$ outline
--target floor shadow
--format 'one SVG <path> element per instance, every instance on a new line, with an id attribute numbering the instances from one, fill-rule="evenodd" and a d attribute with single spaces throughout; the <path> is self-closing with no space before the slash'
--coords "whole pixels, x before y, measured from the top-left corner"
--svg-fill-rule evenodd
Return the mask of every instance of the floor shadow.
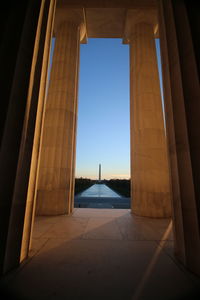
<path id="1" fill-rule="evenodd" d="M 40 217 L 36 219 L 33 243 L 33 249 L 28 263 L 12 278 L 8 281 L 4 280 L 4 293 L 6 289 L 16 294 L 16 299 L 30 300 L 39 299 L 71 299 L 75 300 L 82 299 L 124 299 L 184 299 L 188 295 L 197 293 L 196 287 L 189 275 L 181 270 L 174 260 L 172 248 L 173 244 L 171 219 L 154 219 L 138 217 L 130 214 L 130 210 L 90 209 L 75 209 L 73 216 L 47 217 Z"/>

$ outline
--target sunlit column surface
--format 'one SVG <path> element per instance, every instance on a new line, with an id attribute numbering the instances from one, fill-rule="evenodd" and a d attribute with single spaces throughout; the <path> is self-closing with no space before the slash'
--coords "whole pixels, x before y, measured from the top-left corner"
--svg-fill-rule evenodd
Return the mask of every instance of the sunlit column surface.
<path id="1" fill-rule="evenodd" d="M 199 187 L 200 177 L 200 133 L 199 129 L 200 109 L 200 92 L 198 66 L 198 61 L 195 52 L 195 42 L 192 35 L 196 29 L 197 19 L 199 19 L 198 11 L 199 7 L 198 2 L 192 2 L 188 6 L 184 3 L 177 1 L 159 1 L 161 46 L 163 63 L 163 79 L 167 113 L 166 120 L 166 124 L 169 140 L 169 154 L 171 171 L 173 210 L 174 238 L 174 252 L 178 259 L 192 272 L 200 275 L 200 215 L 199 207 L 200 191 Z"/>
<path id="2" fill-rule="evenodd" d="M 73 196 L 74 156 L 75 148 L 77 101 L 78 72 L 81 25 L 78 15 L 71 19 L 72 13 L 68 12 L 69 20 L 63 22 L 57 27 L 56 34 L 56 40 L 49 86 L 44 124 L 43 141 L 41 153 L 40 171 L 36 213 L 40 215 L 53 215 L 69 213 L 71 209 L 71 205 Z"/>
<path id="3" fill-rule="evenodd" d="M 165 136 L 159 79 L 157 64 L 155 44 L 153 28 L 152 24 L 143 22 L 138 22 L 132 28 L 130 38 L 130 79 L 131 93 L 130 98 L 131 106 L 130 110 L 131 126 L 131 158 L 132 196 L 132 212 L 138 215 L 153 217 L 167 217 L 171 215 L 171 207 L 168 162 L 167 157 L 166 136 Z"/>

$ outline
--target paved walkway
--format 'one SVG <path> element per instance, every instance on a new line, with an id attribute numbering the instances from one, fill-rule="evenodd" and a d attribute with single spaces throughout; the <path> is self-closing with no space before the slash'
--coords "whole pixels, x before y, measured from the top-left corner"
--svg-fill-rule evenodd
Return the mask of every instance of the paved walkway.
<path id="1" fill-rule="evenodd" d="M 120 197 L 106 197 L 108 198 L 100 197 L 80 197 L 76 196 L 74 200 L 74 207 L 79 208 L 118 208 L 116 209 L 122 208 L 129 209 L 130 207 L 130 198 Z"/>
<path id="2" fill-rule="evenodd" d="M 11 299 L 34 300 L 113 300 L 133 300 L 138 299 L 145 300 L 198 299 L 197 288 L 199 281 L 195 276 L 187 272 L 176 260 L 173 255 L 173 246 L 172 225 L 170 219 L 153 219 L 134 216 L 130 214 L 130 210 L 122 209 L 75 209 L 72 216 L 46 217 L 40 217 L 36 218 L 33 235 L 33 242 L 30 257 L 20 268 L 9 274 L 2 282 L 0 299 L 7 299 L 1 295 L 11 295 Z"/>

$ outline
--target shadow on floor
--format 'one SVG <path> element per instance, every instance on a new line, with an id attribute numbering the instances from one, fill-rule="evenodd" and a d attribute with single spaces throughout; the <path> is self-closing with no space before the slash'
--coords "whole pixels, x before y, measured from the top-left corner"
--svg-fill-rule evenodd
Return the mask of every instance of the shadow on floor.
<path id="1" fill-rule="evenodd" d="M 197 296 L 199 280 L 181 267 L 175 259 L 173 253 L 173 246 L 172 225 L 170 219 L 154 219 L 138 217 L 130 214 L 130 210 L 94 209 L 75 209 L 73 216 L 45 217 L 37 217 L 35 223 L 33 237 L 33 245 L 29 260 L 25 265 L 3 281 L 4 295 L 6 297 L 5 291 L 11 291 L 16 298 L 11 299 L 33 300 L 66 299 L 72 300 L 87 299 L 104 300 L 157 299 L 193 299 Z"/>

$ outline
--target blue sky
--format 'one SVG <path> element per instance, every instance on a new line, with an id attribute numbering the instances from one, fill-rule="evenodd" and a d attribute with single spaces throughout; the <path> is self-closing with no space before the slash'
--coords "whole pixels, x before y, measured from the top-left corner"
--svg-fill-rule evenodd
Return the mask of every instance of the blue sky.
<path id="1" fill-rule="evenodd" d="M 80 45 L 80 63 L 79 86 L 78 115 L 77 145 L 76 158 L 76 177 L 82 177 L 94 179 L 98 179 L 98 168 L 100 162 L 102 166 L 102 179 L 119 178 L 130 178 L 130 128 L 129 93 L 130 89 L 129 84 L 129 45 L 123 45 L 121 39 L 88 39 L 88 43 Z M 159 41 L 160 40 L 156 40 L 156 46 L 160 79 L 161 77 L 161 71 Z M 52 62 L 52 57 L 54 45 L 54 39 L 53 39 L 50 62 Z"/>
<path id="2" fill-rule="evenodd" d="M 128 45 L 123 45 L 121 39 L 89 39 L 87 44 L 81 45 L 80 58 L 79 97 L 77 143 L 76 177 L 87 177 L 96 179 L 98 175 L 98 166 L 100 162 L 102 166 L 102 178 L 130 178 L 130 144 L 129 91 L 129 49 Z"/>

